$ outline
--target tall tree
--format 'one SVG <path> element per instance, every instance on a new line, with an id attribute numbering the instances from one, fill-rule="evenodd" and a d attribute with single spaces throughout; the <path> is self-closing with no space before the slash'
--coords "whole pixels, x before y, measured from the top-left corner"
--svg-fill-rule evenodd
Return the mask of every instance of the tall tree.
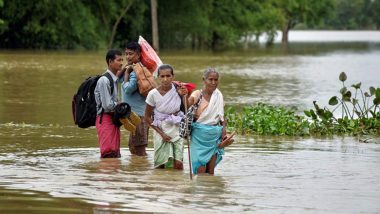
<path id="1" fill-rule="evenodd" d="M 27 1 L 19 0 L 12 1 L 4 1 L 4 7 L 0 12 L 0 16 L 4 21 L 4 26 L 1 31 L 0 36 L 0 47 L 7 48 L 36 48 L 59 49 L 71 49 L 81 47 L 88 49 L 98 48 L 99 37 L 94 28 L 98 23 L 96 17 L 79 1 L 47 1 L 31 0 Z M 76 14 L 75 19 L 71 14 Z"/>
<path id="2" fill-rule="evenodd" d="M 259 36 L 264 32 L 268 33 L 268 38 L 272 41 L 277 30 L 278 23 L 281 18 L 279 10 L 265 0 L 248 0 L 244 1 L 232 0 L 191 0 L 185 1 L 165 0 L 160 3 L 159 11 L 160 25 L 160 32 L 162 44 L 165 48 L 171 47 L 182 48 L 190 43 L 192 49 L 209 48 L 216 50 L 235 46 L 241 43 L 241 39 L 245 38 L 247 44 L 252 34 Z"/>
<path id="3" fill-rule="evenodd" d="M 130 8 L 133 2 L 133 0 L 130 0 L 124 7 L 121 11 L 117 18 L 116 19 L 114 23 L 112 28 L 112 32 L 109 40 L 108 47 L 109 48 L 111 48 L 113 44 L 114 40 L 117 30 L 118 27 L 122 19 L 123 19 L 127 12 Z"/>
<path id="4" fill-rule="evenodd" d="M 159 51 L 159 39 L 158 28 L 157 11 L 157 0 L 151 0 L 151 14 L 152 28 L 152 32 L 153 48 L 157 51 Z"/>
<path id="5" fill-rule="evenodd" d="M 241 17 L 240 27 L 242 30 L 242 35 L 244 39 L 244 48 L 248 48 L 248 44 L 253 36 L 255 37 L 255 42 L 258 43 L 261 35 L 265 33 L 267 38 L 267 43 L 273 43 L 275 37 L 277 33 L 277 27 L 279 22 L 281 22 L 280 10 L 276 8 L 269 2 L 265 0 L 248 0 L 239 2 L 241 5 L 241 9 L 237 16 Z"/>
<path id="6" fill-rule="evenodd" d="M 146 25 L 149 21 L 147 12 L 149 4 L 144 1 L 124 0 L 109 0 L 105 1 L 101 0 L 97 0 L 95 4 L 93 0 L 81 0 L 86 2 L 86 6 L 90 7 L 92 12 L 95 14 L 98 14 L 99 19 L 101 20 L 101 24 L 97 27 L 97 31 L 102 35 L 106 42 L 108 47 L 123 47 L 127 41 L 136 41 L 139 35 L 145 34 L 149 28 L 150 31 L 151 27 Z M 114 28 L 116 30 L 112 33 Z"/>
<path id="7" fill-rule="evenodd" d="M 371 12 L 371 16 L 373 21 L 375 25 L 377 30 L 380 30 L 380 0 L 374 0 L 373 3 Z"/>
<path id="8" fill-rule="evenodd" d="M 323 20 L 327 16 L 331 15 L 334 9 L 334 2 L 330 0 L 321 0 L 317 1 L 311 0 L 273 0 L 273 5 L 281 10 L 282 22 L 281 21 L 282 41 L 283 47 L 287 47 L 288 43 L 288 36 L 289 30 L 295 27 L 299 23 L 305 23 L 314 24 Z"/>
<path id="9" fill-rule="evenodd" d="M 0 0 L 0 7 L 1 9 L 4 5 L 4 1 L 2 0 Z M 0 29 L 3 24 L 4 22 L 4 20 L 0 18 Z"/>
<path id="10" fill-rule="evenodd" d="M 160 48 L 183 48 L 188 46 L 189 40 L 194 49 L 196 47 L 201 48 L 204 43 L 207 43 L 209 34 L 209 29 L 210 23 L 209 16 L 211 9 L 211 4 L 212 0 L 188 0 L 184 1 L 170 0 L 159 1 L 158 14 L 158 18 L 160 21 L 159 36 L 160 34 Z"/>
<path id="11" fill-rule="evenodd" d="M 335 29 L 351 30 L 354 29 L 370 29 L 374 27 L 375 20 L 374 16 L 376 13 L 374 9 L 377 1 L 367 0 L 335 0 L 337 1 L 336 5 L 335 16 L 334 18 L 329 20 L 329 24 Z"/>

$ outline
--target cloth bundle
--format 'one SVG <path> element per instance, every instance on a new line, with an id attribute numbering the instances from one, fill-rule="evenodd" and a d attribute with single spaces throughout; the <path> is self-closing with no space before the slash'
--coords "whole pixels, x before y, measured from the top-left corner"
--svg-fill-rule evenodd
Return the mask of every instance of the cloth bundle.
<path id="1" fill-rule="evenodd" d="M 134 135 L 136 131 L 136 127 L 141 123 L 141 119 L 140 118 L 135 112 L 131 111 L 131 107 L 128 103 L 122 102 L 124 103 L 119 103 L 115 108 L 115 112 L 113 118 L 113 123 L 118 126 L 119 126 L 123 125 L 125 129 L 129 131 Z"/>

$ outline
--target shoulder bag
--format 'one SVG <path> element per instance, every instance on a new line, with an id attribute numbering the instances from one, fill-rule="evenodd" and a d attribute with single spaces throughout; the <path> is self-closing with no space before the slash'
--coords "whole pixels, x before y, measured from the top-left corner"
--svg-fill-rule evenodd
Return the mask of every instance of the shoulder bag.
<path id="1" fill-rule="evenodd" d="M 179 135 L 180 137 L 185 138 L 191 134 L 192 123 L 194 122 L 195 114 L 199 106 L 203 95 L 202 90 L 196 103 L 189 108 L 187 112 L 181 120 L 179 126 Z M 187 119 L 187 125 L 186 123 L 186 117 Z M 186 127 L 187 126 L 187 129 Z"/>

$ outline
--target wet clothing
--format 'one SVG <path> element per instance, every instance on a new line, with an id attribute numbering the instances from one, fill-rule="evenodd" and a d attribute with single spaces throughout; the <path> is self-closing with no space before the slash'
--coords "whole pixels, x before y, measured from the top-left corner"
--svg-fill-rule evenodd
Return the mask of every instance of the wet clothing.
<path id="1" fill-rule="evenodd" d="M 113 124 L 112 117 L 110 114 L 104 113 L 102 117 L 102 121 L 100 125 L 100 115 L 97 116 L 96 121 L 96 126 L 99 143 L 100 148 L 101 158 L 116 158 L 120 157 L 120 131 L 119 127 L 118 127 Z"/>
<path id="2" fill-rule="evenodd" d="M 221 143 L 222 137 L 222 132 L 223 128 L 220 124 L 224 119 L 224 102 L 222 93 L 216 88 L 211 96 L 209 103 L 203 96 L 199 106 L 195 115 L 196 121 L 192 124 L 191 143 L 190 147 L 191 153 L 191 158 L 193 169 L 193 173 L 197 175 L 197 171 L 200 166 L 205 166 L 209 162 L 213 155 L 216 155 L 216 166 L 222 159 L 222 155 L 224 155 L 224 150 L 217 147 Z M 201 92 L 197 90 L 190 96 L 194 96 L 194 100 L 198 100 Z"/>
<path id="3" fill-rule="evenodd" d="M 183 139 L 179 135 L 179 123 L 184 113 L 180 111 L 181 99 L 177 92 L 173 84 L 172 87 L 166 94 L 162 96 L 157 89 L 151 90 L 147 96 L 146 103 L 154 108 L 153 125 L 159 128 L 167 135 L 171 137 L 170 142 L 164 141 L 160 134 L 155 130 L 153 136 L 154 150 L 154 167 L 160 167 L 161 165 L 165 165 L 165 167 L 173 167 L 173 161 L 175 160 L 183 162 Z"/>
<path id="4" fill-rule="evenodd" d="M 145 146 L 146 147 L 148 143 L 148 135 L 149 125 L 145 122 L 144 117 L 140 117 L 141 121 L 141 122 L 136 128 L 135 135 L 130 134 L 129 136 L 129 140 L 128 145 L 131 151 L 135 149 L 133 147 L 141 146 Z"/>
<path id="5" fill-rule="evenodd" d="M 116 158 L 120 157 L 120 130 L 118 126 L 115 126 L 112 120 L 112 115 L 114 111 L 118 101 L 117 88 L 117 78 L 111 71 L 107 69 L 107 71 L 111 76 L 113 80 L 114 88 L 112 95 L 110 83 L 108 78 L 104 76 L 100 77 L 98 81 L 94 91 L 96 104 L 97 104 L 97 111 L 96 126 L 97 132 L 101 155 L 101 158 Z M 105 111 L 102 114 L 102 109 Z M 99 122 L 101 118 L 101 123 Z"/>
<path id="6" fill-rule="evenodd" d="M 161 130 L 169 136 L 173 138 L 168 142 L 163 141 L 161 135 L 155 131 L 153 135 L 154 149 L 154 167 L 156 168 L 162 166 L 160 165 L 165 165 L 165 168 L 169 168 L 173 167 L 173 161 L 176 160 L 183 163 L 183 149 L 184 147 L 183 142 L 183 138 L 178 137 L 179 129 L 178 125 L 174 125 L 164 121 L 162 124 Z"/>
<path id="7" fill-rule="evenodd" d="M 222 159 L 222 155 L 224 155 L 224 150 L 217 147 L 221 143 L 221 139 L 222 131 L 223 127 L 219 125 L 214 126 L 202 124 L 196 122 L 192 124 L 191 144 L 190 148 L 193 173 L 197 175 L 197 171 L 200 166 L 205 166 L 210 160 L 215 153 L 217 158 L 215 167 Z"/>

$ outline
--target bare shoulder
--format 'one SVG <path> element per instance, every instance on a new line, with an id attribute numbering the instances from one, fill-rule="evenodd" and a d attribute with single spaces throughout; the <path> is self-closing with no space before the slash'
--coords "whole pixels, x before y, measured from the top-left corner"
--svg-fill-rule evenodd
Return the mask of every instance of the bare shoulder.
<path id="1" fill-rule="evenodd" d="M 190 97 L 195 98 L 199 97 L 200 95 L 200 90 L 196 90 L 192 92 L 190 96 Z"/>

